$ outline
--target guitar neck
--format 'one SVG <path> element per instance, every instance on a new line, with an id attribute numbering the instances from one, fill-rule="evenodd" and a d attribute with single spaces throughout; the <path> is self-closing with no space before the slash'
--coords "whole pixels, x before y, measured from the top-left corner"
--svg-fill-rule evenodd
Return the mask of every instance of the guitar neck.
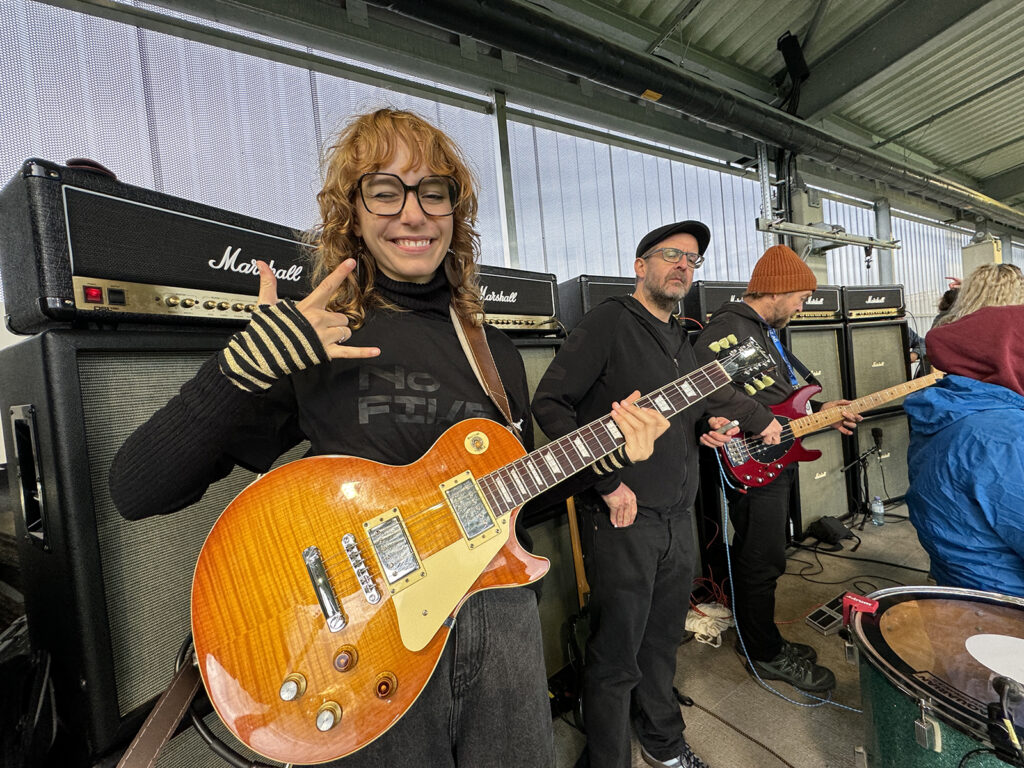
<path id="1" fill-rule="evenodd" d="M 611 453 L 626 442 L 610 414 L 574 431 L 479 479 L 479 484 L 495 514 L 499 516 L 523 504 Z M 668 419 L 729 382 L 731 378 L 719 362 L 714 361 L 637 400 L 635 405 L 655 409 Z"/>
<path id="2" fill-rule="evenodd" d="M 855 400 L 848 405 L 827 409 L 790 421 L 789 426 L 795 438 L 822 430 L 842 420 L 842 412 L 861 413 L 928 386 L 942 377 L 941 373 L 935 372 L 924 377 L 908 381 Z"/>

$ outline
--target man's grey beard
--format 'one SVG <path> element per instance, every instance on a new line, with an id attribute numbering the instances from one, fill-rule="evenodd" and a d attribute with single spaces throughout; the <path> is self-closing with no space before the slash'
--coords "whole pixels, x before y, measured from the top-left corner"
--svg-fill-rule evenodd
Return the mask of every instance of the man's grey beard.
<path id="1" fill-rule="evenodd" d="M 690 286 L 689 285 L 677 299 L 660 290 L 648 288 L 645 282 L 641 289 L 652 303 L 660 309 L 671 312 L 677 309 L 679 303 L 688 291 Z"/>

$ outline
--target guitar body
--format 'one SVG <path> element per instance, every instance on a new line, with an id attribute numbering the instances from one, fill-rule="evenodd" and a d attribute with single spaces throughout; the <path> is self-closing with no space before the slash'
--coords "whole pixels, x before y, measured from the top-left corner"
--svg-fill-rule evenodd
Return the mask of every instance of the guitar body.
<path id="1" fill-rule="evenodd" d="M 448 638 L 453 616 L 468 596 L 482 589 L 518 586 L 543 577 L 550 563 L 521 549 L 513 533 L 518 507 L 498 517 L 487 517 L 473 481 L 526 454 L 509 430 L 487 419 L 470 419 L 450 427 L 421 459 L 407 466 L 391 466 L 352 457 L 321 456 L 294 461 L 265 475 L 242 492 L 219 517 L 200 553 L 192 588 L 192 623 L 195 648 L 203 680 L 215 710 L 232 733 L 257 753 L 280 762 L 319 763 L 346 756 L 383 734 L 411 707 L 432 674 Z M 463 515 L 458 515 L 440 485 L 455 483 Z M 323 605 L 334 597 L 341 620 Z"/>
<path id="2" fill-rule="evenodd" d="M 796 461 L 813 461 L 821 456 L 821 451 L 804 449 L 799 438 L 784 439 L 777 445 L 766 445 L 758 440 L 745 441 L 733 440 L 720 449 L 724 465 L 733 478 L 748 487 L 761 487 L 773 481 L 786 466 Z M 823 390 L 815 384 L 797 388 L 785 401 L 769 407 L 784 429 L 789 421 L 807 416 L 808 401 Z"/>

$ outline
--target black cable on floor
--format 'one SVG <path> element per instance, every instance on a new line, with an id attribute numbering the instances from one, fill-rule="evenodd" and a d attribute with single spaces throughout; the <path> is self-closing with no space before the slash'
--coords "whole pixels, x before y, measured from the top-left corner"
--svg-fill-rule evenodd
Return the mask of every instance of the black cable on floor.
<path id="1" fill-rule="evenodd" d="M 710 710 L 698 704 L 694 703 L 694 707 L 709 715 L 738 734 L 744 737 L 760 747 L 770 754 L 783 764 L 789 768 L 796 768 L 775 751 L 763 743 L 741 730 L 736 726 L 729 722 Z"/>
<path id="2" fill-rule="evenodd" d="M 845 555 L 840 555 L 825 551 L 819 550 L 815 547 L 798 544 L 793 544 L 796 548 L 808 550 L 838 558 L 872 563 L 900 569 L 928 574 L 931 572 L 926 569 L 922 569 L 870 558 L 857 557 Z"/>
<path id="3" fill-rule="evenodd" d="M 994 750 L 987 748 L 976 748 L 964 754 L 959 763 L 957 768 L 964 768 L 967 764 L 971 757 L 977 754 L 984 753 L 996 754 Z"/>

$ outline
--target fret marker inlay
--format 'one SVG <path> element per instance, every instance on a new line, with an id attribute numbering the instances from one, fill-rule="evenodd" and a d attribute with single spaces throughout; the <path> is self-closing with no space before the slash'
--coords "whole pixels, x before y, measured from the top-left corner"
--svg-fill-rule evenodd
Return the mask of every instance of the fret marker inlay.
<path id="1" fill-rule="evenodd" d="M 581 457 L 589 457 L 590 453 L 586 445 L 582 439 L 578 436 L 572 441 L 574 446 L 575 446 Z"/>

